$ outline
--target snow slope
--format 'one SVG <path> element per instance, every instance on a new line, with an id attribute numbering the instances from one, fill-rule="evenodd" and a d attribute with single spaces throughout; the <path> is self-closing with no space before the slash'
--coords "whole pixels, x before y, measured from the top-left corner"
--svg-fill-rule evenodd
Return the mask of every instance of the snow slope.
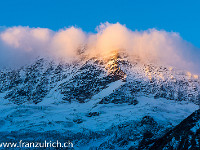
<path id="1" fill-rule="evenodd" d="M 5 122 L 5 124 L 1 126 L 0 131 L 30 130 L 41 131 L 55 130 L 64 131 L 68 130 L 79 131 L 85 128 L 95 131 L 104 130 L 114 125 L 131 120 L 139 120 L 143 117 L 148 115 L 153 117 L 156 121 L 162 124 L 170 126 L 174 126 L 181 122 L 185 118 L 193 112 L 198 109 L 198 106 L 192 103 L 184 102 L 177 102 L 173 100 L 170 101 L 165 99 L 155 99 L 148 97 L 143 96 L 138 98 L 138 105 L 118 104 L 102 104 L 94 106 L 97 102 L 99 97 L 104 95 L 102 94 L 100 95 L 95 95 L 91 101 L 84 103 L 79 103 L 75 102 L 69 103 L 62 100 L 58 103 L 55 103 L 55 99 L 50 98 L 46 99 L 42 102 L 37 105 L 33 104 L 19 105 L 13 104 L 6 100 L 2 100 L 0 110 L 1 114 L 1 120 Z M 99 112 L 99 116 L 87 117 L 88 112 Z M 74 119 L 80 119 L 84 121 L 79 124 L 73 122 Z M 108 88 L 101 92 L 106 94 L 106 90 L 109 94 L 110 88 L 114 85 L 112 84 Z M 115 83 L 119 84 L 120 82 Z"/>

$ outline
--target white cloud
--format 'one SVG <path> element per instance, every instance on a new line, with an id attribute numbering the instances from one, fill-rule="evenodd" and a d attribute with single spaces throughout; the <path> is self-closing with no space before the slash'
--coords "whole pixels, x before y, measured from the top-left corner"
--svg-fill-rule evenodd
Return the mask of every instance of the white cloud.
<path id="1" fill-rule="evenodd" d="M 200 72 L 199 68 L 200 64 L 198 58 L 199 54 L 195 47 L 194 47 L 189 43 L 183 40 L 178 33 L 171 32 L 167 32 L 163 30 L 159 31 L 155 29 L 150 29 L 146 31 L 132 31 L 126 28 L 126 26 L 118 23 L 114 24 L 105 23 L 97 27 L 97 34 L 88 34 L 82 31 L 81 29 L 73 27 L 60 30 L 56 32 L 49 29 L 40 28 L 18 27 L 7 28 L 7 29 L 0 33 L 0 40 L 1 50 L 0 48 L 1 57 L 8 58 L 0 63 L 4 64 L 11 60 L 16 63 L 23 59 L 23 63 L 34 58 L 38 56 L 51 56 L 62 57 L 66 59 L 66 60 L 77 56 L 77 50 L 80 46 L 87 45 L 88 49 L 85 53 L 89 54 L 91 56 L 101 56 L 108 55 L 113 52 L 113 50 L 121 49 L 125 49 L 129 55 L 132 60 L 135 56 L 139 57 L 143 61 L 157 61 L 157 62 L 181 68 Z"/>

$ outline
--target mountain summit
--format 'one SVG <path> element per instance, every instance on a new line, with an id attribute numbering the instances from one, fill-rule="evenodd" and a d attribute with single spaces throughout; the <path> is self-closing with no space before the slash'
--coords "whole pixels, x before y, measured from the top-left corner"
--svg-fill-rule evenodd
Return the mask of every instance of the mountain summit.
<path id="1" fill-rule="evenodd" d="M 1 126 L 0 131 L 3 136 L 9 134 L 9 137 L 2 137 L 7 140 L 19 137 L 23 140 L 27 140 L 26 133 L 34 133 L 36 136 L 28 138 L 41 141 L 47 137 L 51 139 L 58 137 L 63 137 L 63 139 L 70 139 L 76 147 L 89 149 L 148 149 L 152 147 L 162 147 L 163 143 L 158 138 L 170 136 L 171 140 L 177 137 L 179 133 L 177 129 L 180 123 L 197 109 L 200 99 L 200 81 L 198 76 L 186 71 L 179 70 L 175 68 L 154 63 L 145 63 L 140 61 L 136 58 L 130 60 L 128 56 L 122 51 L 114 50 L 112 54 L 105 57 L 97 57 L 89 58 L 80 54 L 81 59 L 75 60 L 71 62 L 59 61 L 49 58 L 41 58 L 30 64 L 17 69 L 5 69 L 0 71 L 0 95 L 1 105 L 0 110 L 2 113 L 0 123 Z M 180 137 L 183 133 L 180 130 Z M 53 130 L 55 134 L 51 134 Z M 190 121 L 185 123 L 190 124 Z"/>

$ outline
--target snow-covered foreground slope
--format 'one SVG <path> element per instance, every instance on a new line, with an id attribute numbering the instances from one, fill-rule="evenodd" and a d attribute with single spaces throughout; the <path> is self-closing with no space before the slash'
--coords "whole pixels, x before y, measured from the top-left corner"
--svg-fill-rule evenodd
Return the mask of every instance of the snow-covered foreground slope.
<path id="1" fill-rule="evenodd" d="M 136 147 L 139 146 L 143 136 L 149 129 L 144 127 L 140 129 L 142 125 L 141 122 L 146 122 L 148 126 L 152 127 L 155 132 L 155 137 L 163 136 L 164 131 L 172 128 L 181 122 L 185 118 L 187 117 L 199 107 L 191 102 L 177 102 L 173 100 L 159 99 L 155 99 L 151 97 L 143 97 L 145 96 L 138 97 L 138 104 L 134 105 L 124 104 L 96 104 L 96 103 L 102 94 L 103 97 L 106 92 L 111 92 L 109 87 L 99 95 L 96 95 L 89 101 L 85 103 L 72 102 L 71 104 L 63 100 L 57 101 L 54 99 L 48 98 L 36 105 L 34 104 L 25 104 L 20 106 L 11 103 L 6 100 L 2 100 L 0 108 L 1 117 L 0 120 L 1 125 L 0 132 L 9 132 L 14 131 L 24 133 L 29 133 L 31 138 L 31 132 L 39 133 L 51 131 L 51 133 L 58 132 L 61 134 L 69 133 L 86 135 L 90 132 L 99 134 L 99 138 L 93 138 L 91 134 L 91 139 L 87 139 L 89 143 L 82 142 L 83 139 L 76 141 L 76 139 L 72 139 L 75 149 L 88 149 L 93 146 L 98 147 L 103 147 L 101 144 L 108 141 L 117 149 L 125 149 L 132 145 Z M 114 144 L 112 135 L 116 134 L 122 134 L 119 128 L 121 126 L 130 126 L 131 124 L 135 125 L 132 129 L 136 138 L 134 140 L 130 140 L 123 145 L 117 145 L 121 142 Z M 106 135 L 105 132 L 110 132 L 111 136 Z M 116 86 L 120 86 L 117 80 L 116 82 Z M 114 83 L 110 83 L 110 87 L 113 87 Z M 11 140 L 13 138 L 11 134 L 10 136 Z M 23 134 L 19 136 L 23 138 Z M 19 139 L 15 137 L 17 141 Z M 68 136 L 64 138 L 69 138 Z"/>
<path id="2" fill-rule="evenodd" d="M 7 131 L 30 130 L 39 131 L 58 130 L 63 132 L 67 130 L 71 130 L 75 132 L 79 132 L 85 129 L 88 129 L 94 131 L 99 131 L 107 129 L 113 125 L 117 125 L 124 122 L 132 120 L 137 121 L 141 120 L 145 116 L 149 116 L 154 117 L 155 121 L 165 126 L 172 127 L 179 123 L 197 109 L 198 109 L 198 106 L 192 103 L 170 101 L 163 99 L 156 99 L 145 97 L 138 97 L 138 105 L 118 104 L 101 104 L 97 105 L 91 104 L 91 101 L 87 103 L 82 103 L 72 102 L 71 104 L 67 103 L 63 100 L 58 103 L 51 99 L 45 99 L 44 102 L 37 105 L 33 104 L 20 105 L 20 106 L 6 102 L 8 100 L 2 100 L 0 109 L 1 115 L 1 121 L 5 123 L 1 126 L 0 131 Z M 87 115 L 92 112 L 97 112 L 99 116 L 89 116 Z M 79 119 L 81 120 L 81 124 L 76 124 L 75 120 Z"/>

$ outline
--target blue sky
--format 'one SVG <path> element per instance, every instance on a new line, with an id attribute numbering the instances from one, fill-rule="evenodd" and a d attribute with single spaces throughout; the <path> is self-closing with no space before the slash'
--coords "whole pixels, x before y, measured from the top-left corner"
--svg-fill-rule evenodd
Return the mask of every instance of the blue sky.
<path id="1" fill-rule="evenodd" d="M 195 46 L 200 47 L 200 37 L 199 39 L 200 31 L 200 1 L 196 0 L 175 0 L 131 0 L 103 0 L 99 1 L 91 0 L 0 0 L 0 26 L 4 26 L 6 27 L 22 25 L 23 26 L 38 27 L 42 27 L 49 28 L 53 30 L 57 30 L 61 28 L 68 27 L 73 25 L 81 28 L 87 32 L 95 32 L 95 28 L 102 22 L 103 23 L 107 21 L 111 23 L 119 22 L 122 24 L 126 24 L 127 27 L 132 30 L 145 30 L 149 28 L 153 28 L 162 29 L 169 31 L 179 32 L 183 39 L 188 41 L 195 45 Z"/>

